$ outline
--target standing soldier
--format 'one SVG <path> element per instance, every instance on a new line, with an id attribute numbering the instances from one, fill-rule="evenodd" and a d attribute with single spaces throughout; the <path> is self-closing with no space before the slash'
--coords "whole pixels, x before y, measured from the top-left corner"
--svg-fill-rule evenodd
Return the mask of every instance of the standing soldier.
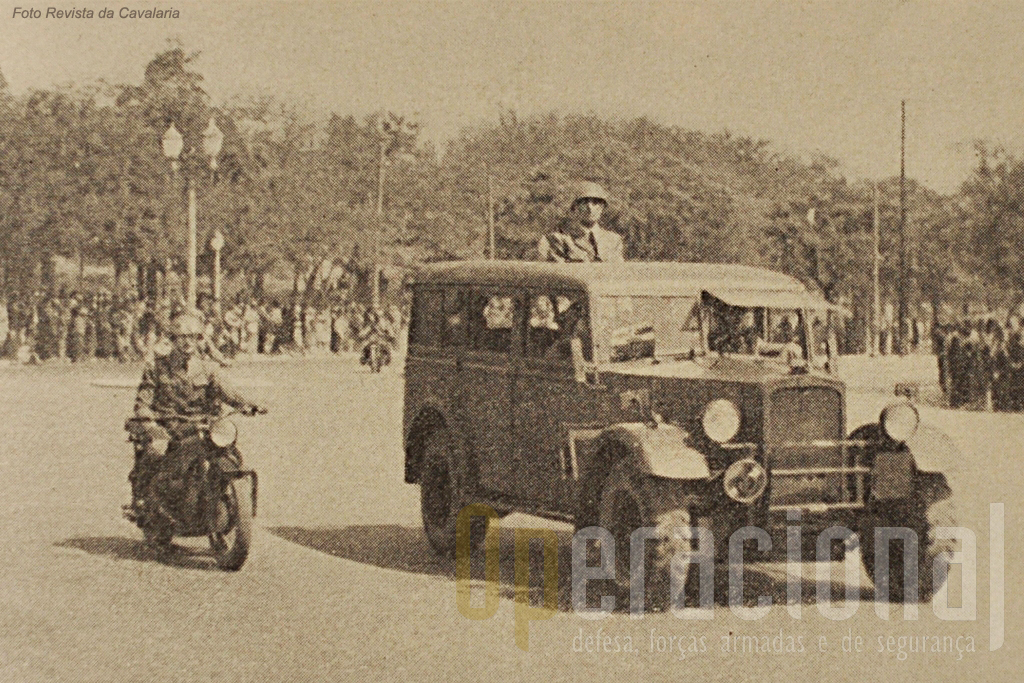
<path id="1" fill-rule="evenodd" d="M 62 287 L 57 300 L 57 312 L 59 321 L 57 329 L 57 355 L 62 361 L 68 357 L 67 344 L 71 319 L 70 303 L 66 292 Z"/>
<path id="2" fill-rule="evenodd" d="M 567 224 L 564 230 L 556 230 L 541 237 L 538 243 L 538 260 L 561 262 L 623 262 L 623 241 L 617 233 L 602 228 L 598 223 L 608 204 L 608 193 L 599 185 L 592 182 L 583 182 L 574 186 L 570 202 Z"/>
<path id="3" fill-rule="evenodd" d="M 94 295 L 90 294 L 86 298 L 82 307 L 85 318 L 85 332 L 83 346 L 83 356 L 85 360 L 91 361 L 96 357 L 97 341 L 97 314 Z"/>
<path id="4" fill-rule="evenodd" d="M 71 311 L 71 315 L 68 335 L 68 354 L 73 362 L 77 362 L 85 358 L 85 341 L 87 322 L 84 303 L 80 302 L 74 293 L 70 301 Z"/>
<path id="5" fill-rule="evenodd" d="M 950 329 L 948 339 L 948 363 L 950 391 L 948 395 L 950 408 L 957 408 L 963 403 L 963 375 L 962 344 L 963 340 L 958 325 L 953 325 Z"/>
<path id="6" fill-rule="evenodd" d="M 1008 367 L 1006 351 L 1006 341 L 1003 327 L 997 323 L 994 330 L 992 356 L 992 410 L 997 411 L 1003 411 L 1007 409 L 1007 373 Z"/>
<path id="7" fill-rule="evenodd" d="M 934 324 L 932 332 L 932 340 L 933 350 L 936 356 L 937 364 L 939 385 L 943 394 L 948 397 L 949 392 L 948 379 L 948 359 L 946 353 L 946 338 L 947 334 L 945 325 Z"/>
<path id="8" fill-rule="evenodd" d="M 1019 325 L 1014 324 L 1007 341 L 1007 403 L 1009 410 L 1018 411 L 1022 409 L 1022 380 L 1024 380 L 1024 343 Z"/>

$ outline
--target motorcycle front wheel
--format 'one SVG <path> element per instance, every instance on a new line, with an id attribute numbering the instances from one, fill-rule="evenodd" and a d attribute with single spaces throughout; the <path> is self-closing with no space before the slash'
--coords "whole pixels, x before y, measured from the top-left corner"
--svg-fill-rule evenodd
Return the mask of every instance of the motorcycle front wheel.
<path id="1" fill-rule="evenodd" d="M 253 509 L 250 483 L 248 479 L 235 479 L 228 484 L 218 505 L 217 517 L 219 530 L 209 534 L 209 542 L 218 566 L 222 569 L 232 571 L 239 570 L 247 558 L 251 542 Z"/>
<path id="2" fill-rule="evenodd" d="M 371 352 L 371 367 L 373 373 L 380 373 L 383 363 L 383 351 L 379 344 L 374 343 L 371 347 L 370 354 Z"/>

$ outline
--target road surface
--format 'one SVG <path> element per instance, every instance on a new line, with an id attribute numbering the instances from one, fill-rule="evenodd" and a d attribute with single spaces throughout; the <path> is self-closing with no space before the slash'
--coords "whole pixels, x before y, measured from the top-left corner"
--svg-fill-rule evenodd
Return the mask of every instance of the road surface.
<path id="1" fill-rule="evenodd" d="M 768 595 L 776 603 L 762 619 L 749 621 L 732 612 L 721 595 L 709 621 L 684 620 L 666 613 L 587 620 L 568 609 L 569 527 L 515 514 L 501 521 L 501 604 L 492 619 L 469 620 L 456 609 L 455 563 L 432 556 L 419 524 L 418 488 L 402 483 L 400 369 L 371 376 L 350 357 L 267 361 L 240 365 L 231 371 L 271 413 L 239 420 L 241 449 L 261 478 L 255 543 L 249 562 L 238 574 L 214 570 L 201 544 L 188 543 L 170 562 L 159 562 L 118 510 L 127 499 L 131 451 L 121 427 L 134 399 L 128 385 L 140 367 L 111 365 L 0 367 L 0 681 L 451 681 L 478 680 L 813 681 L 1017 681 L 1020 677 L 1024 607 L 1019 564 L 1024 417 L 923 409 L 924 417 L 951 433 L 962 454 L 955 482 L 962 523 L 978 535 L 977 616 L 972 621 L 943 621 L 925 604 L 912 622 L 894 608 L 886 622 L 876 613 L 872 587 L 861 570 L 848 582 L 839 563 L 827 566 L 838 591 L 850 587 L 853 600 L 826 603 L 815 596 L 815 565 L 803 565 L 805 599 L 798 619 L 785 608 L 786 565 L 761 565 L 747 571 L 747 596 Z M 513 586 L 513 526 L 554 528 L 560 542 L 559 610 L 552 618 L 528 623 L 529 650 L 516 646 Z M 1005 616 L 990 621 L 989 504 L 1005 504 Z M 886 398 L 879 392 L 862 391 L 849 398 L 851 420 L 876 414 Z M 856 610 L 848 619 L 822 614 L 830 608 Z"/>

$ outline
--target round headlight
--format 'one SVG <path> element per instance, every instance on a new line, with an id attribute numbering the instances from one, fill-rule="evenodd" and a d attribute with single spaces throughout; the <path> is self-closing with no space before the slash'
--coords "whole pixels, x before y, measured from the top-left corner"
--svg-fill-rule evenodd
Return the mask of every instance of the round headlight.
<path id="1" fill-rule="evenodd" d="M 880 416 L 880 423 L 887 436 L 895 441 L 900 442 L 906 441 L 915 433 L 919 423 L 919 415 L 917 409 L 911 404 L 906 401 L 889 405 L 882 412 Z"/>
<path id="2" fill-rule="evenodd" d="M 717 399 L 707 404 L 702 417 L 702 426 L 706 435 L 717 443 L 724 443 L 736 436 L 740 427 L 741 417 L 739 409 L 730 401 L 726 399 Z"/>
<path id="3" fill-rule="evenodd" d="M 227 447 L 234 443 L 237 437 L 237 427 L 230 419 L 220 419 L 212 424 L 210 430 L 210 438 L 214 445 L 221 448 Z"/>
<path id="4" fill-rule="evenodd" d="M 763 494 L 767 485 L 767 473 L 763 466 L 754 460 L 747 458 L 735 462 L 727 468 L 723 476 L 723 487 L 728 497 L 740 503 L 749 503 L 755 500 Z"/>

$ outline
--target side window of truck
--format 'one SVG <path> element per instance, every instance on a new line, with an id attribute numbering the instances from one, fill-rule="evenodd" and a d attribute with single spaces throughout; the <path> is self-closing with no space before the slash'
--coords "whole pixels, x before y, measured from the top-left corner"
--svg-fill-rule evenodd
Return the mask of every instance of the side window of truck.
<path id="1" fill-rule="evenodd" d="M 575 337 L 581 340 L 585 360 L 592 360 L 591 336 L 586 295 L 578 292 L 564 293 L 553 292 L 544 294 L 531 294 L 529 316 L 527 327 L 527 354 L 532 357 L 554 360 L 566 360 L 571 358 L 571 340 Z"/>
<path id="2" fill-rule="evenodd" d="M 409 331 L 409 344 L 432 346 L 440 345 L 441 339 L 441 328 L 443 320 L 443 291 L 438 289 L 430 289 L 423 287 L 419 287 L 414 292 Z"/>

